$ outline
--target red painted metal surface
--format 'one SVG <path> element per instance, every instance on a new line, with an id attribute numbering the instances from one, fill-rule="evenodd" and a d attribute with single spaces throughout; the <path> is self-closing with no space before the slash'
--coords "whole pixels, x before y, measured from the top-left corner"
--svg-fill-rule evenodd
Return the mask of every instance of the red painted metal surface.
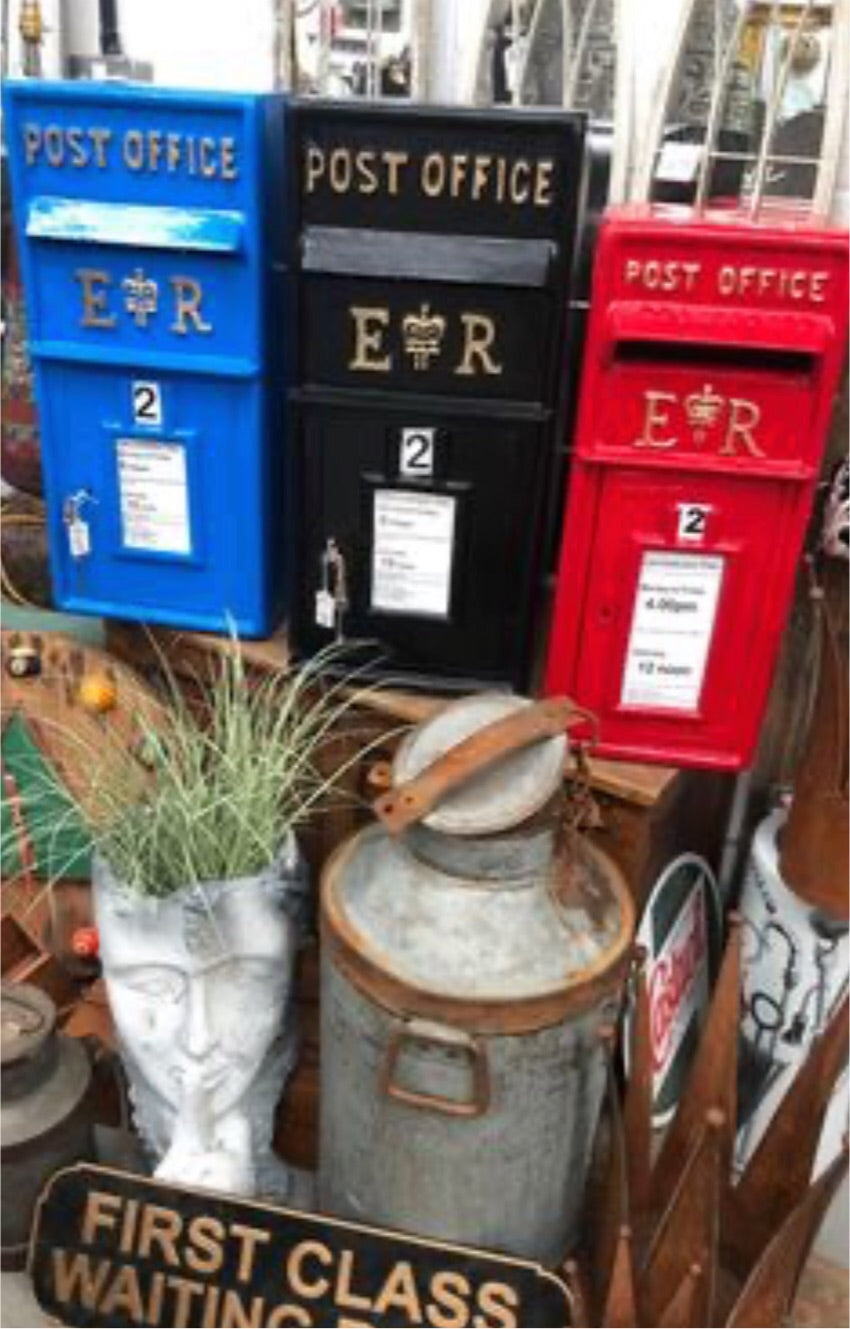
<path id="1" fill-rule="evenodd" d="M 636 207 L 612 210 L 603 223 L 597 252 L 586 355 L 545 689 L 567 694 L 599 716 L 599 756 L 738 770 L 751 760 L 790 600 L 846 343 L 848 242 L 847 232 L 779 218 L 753 224 L 732 213 Z"/>

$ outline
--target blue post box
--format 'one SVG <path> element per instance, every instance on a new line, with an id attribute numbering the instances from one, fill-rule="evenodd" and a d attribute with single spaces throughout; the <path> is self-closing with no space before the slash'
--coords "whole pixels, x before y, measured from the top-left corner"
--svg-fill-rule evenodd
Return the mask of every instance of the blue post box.
<path id="1" fill-rule="evenodd" d="M 284 337 L 273 322 L 286 316 L 283 99 L 273 96 L 201 94 L 129 86 L 20 82 L 5 87 L 5 127 L 28 307 L 30 345 L 36 373 L 55 603 L 65 609 L 210 630 L 233 626 L 242 636 L 268 634 L 284 612 Z"/>

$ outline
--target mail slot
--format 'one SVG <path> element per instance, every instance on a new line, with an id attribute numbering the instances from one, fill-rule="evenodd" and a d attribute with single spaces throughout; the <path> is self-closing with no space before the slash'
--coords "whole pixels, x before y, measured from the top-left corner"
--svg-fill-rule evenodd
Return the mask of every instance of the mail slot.
<path id="1" fill-rule="evenodd" d="M 172 92 L 130 86 L 25 82 L 5 88 L 6 127 L 28 305 L 30 345 L 36 373 L 54 598 L 60 608 L 218 631 L 229 626 L 246 636 L 268 633 L 283 613 L 286 545 L 283 517 L 282 359 L 284 338 L 270 335 L 271 320 L 282 317 L 286 298 L 284 213 L 280 200 L 283 109 L 281 98 Z M 275 237 L 264 221 L 275 210 Z"/>
<path id="2" fill-rule="evenodd" d="M 614 210 L 603 223 L 594 275 L 593 298 L 546 679 L 547 691 L 568 693 L 597 714 L 600 756 L 737 770 L 750 763 L 790 602 L 847 336 L 847 234 L 784 221 L 749 223 L 720 213 L 701 216 L 684 208 Z"/>
<path id="3" fill-rule="evenodd" d="M 482 680 L 525 685 L 533 646 L 532 623 L 542 580 L 555 454 L 565 402 L 561 366 L 569 278 L 583 187 L 584 131 L 582 117 L 561 112 L 491 112 L 313 102 L 294 109 L 292 142 L 299 187 L 297 387 L 292 394 L 297 437 L 294 487 L 299 534 L 292 625 L 298 647 L 312 652 L 334 640 L 367 640 L 382 669 L 460 685 Z"/>

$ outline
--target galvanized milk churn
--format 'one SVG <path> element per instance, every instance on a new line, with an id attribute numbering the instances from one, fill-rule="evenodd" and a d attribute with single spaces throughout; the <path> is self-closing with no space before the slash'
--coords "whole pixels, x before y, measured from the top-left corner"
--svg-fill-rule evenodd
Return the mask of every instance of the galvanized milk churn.
<path id="1" fill-rule="evenodd" d="M 326 867 L 322 883 L 321 1102 L 319 1193 L 322 1210 L 423 1235 L 492 1248 L 555 1265 L 575 1242 L 586 1171 L 606 1075 L 599 1029 L 615 1017 L 635 919 L 626 884 L 607 856 L 562 828 L 562 780 L 567 748 L 565 729 L 580 716 L 565 698 L 535 703 L 511 695 L 484 694 L 452 703 L 404 739 L 393 762 L 390 789 L 374 805 L 384 824 L 366 827 L 341 846 Z"/>
<path id="2" fill-rule="evenodd" d="M 46 1181 L 58 1169 L 80 1159 L 93 1157 L 93 1137 L 88 1092 L 91 1076 L 89 1060 L 79 1040 L 56 1033 L 56 1006 L 45 993 L 31 984 L 2 983 L 0 1025 L 2 1068 L 2 1108 L 0 1112 L 0 1162 L 2 1166 L 2 1268 L 21 1268 L 25 1262 L 31 1222 L 36 1201 Z"/>

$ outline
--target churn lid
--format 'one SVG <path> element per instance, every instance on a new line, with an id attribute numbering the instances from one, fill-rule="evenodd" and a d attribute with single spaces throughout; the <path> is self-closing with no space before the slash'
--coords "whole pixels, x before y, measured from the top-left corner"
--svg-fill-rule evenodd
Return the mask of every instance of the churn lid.
<path id="1" fill-rule="evenodd" d="M 517 826 L 535 815 L 556 793 L 562 780 L 567 748 L 566 736 L 562 733 L 501 756 L 497 762 L 445 796 L 420 822 L 431 830 L 455 836 L 487 835 Z M 397 787 L 415 778 L 463 740 L 488 725 L 533 705 L 527 698 L 497 693 L 485 693 L 454 701 L 408 735 L 398 749 L 392 768 L 392 784 Z"/>
<path id="2" fill-rule="evenodd" d="M 55 1029 L 57 1009 L 49 996 L 33 985 L 24 983 L 3 982 L 0 991 L 0 1063 L 5 1068 L 20 1062 L 30 1061 L 36 1058 Z"/>

